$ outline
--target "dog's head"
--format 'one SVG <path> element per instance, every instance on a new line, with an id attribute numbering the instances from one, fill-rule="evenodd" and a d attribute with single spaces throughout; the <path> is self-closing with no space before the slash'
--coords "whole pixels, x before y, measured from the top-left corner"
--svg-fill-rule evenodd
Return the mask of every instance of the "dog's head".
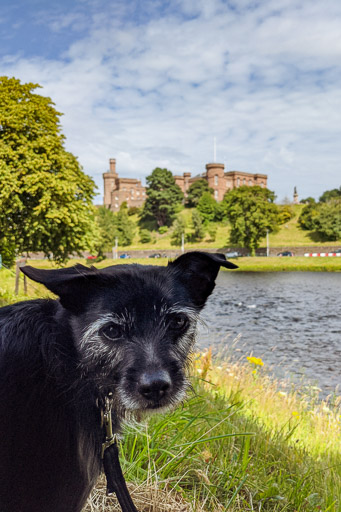
<path id="1" fill-rule="evenodd" d="M 187 387 L 186 370 L 194 341 L 199 313 L 213 289 L 220 266 L 236 268 L 234 264 L 227 261 L 222 254 L 191 252 L 181 256 L 166 266 L 117 265 L 101 269 L 90 268 L 79 265 L 66 269 L 52 270 L 41 270 L 26 266 L 21 269 L 28 277 L 43 284 L 60 298 L 60 302 L 69 317 L 83 379 L 93 381 L 101 395 L 113 391 L 115 411 L 133 411 L 138 412 L 166 407 L 181 401 L 184 397 Z"/>

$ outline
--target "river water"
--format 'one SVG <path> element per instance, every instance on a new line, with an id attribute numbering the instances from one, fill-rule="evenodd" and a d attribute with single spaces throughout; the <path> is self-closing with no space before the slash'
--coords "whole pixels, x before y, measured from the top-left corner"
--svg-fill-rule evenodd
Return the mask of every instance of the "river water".
<path id="1" fill-rule="evenodd" d="M 294 381 L 305 380 L 321 388 L 323 396 L 334 391 L 337 386 L 341 389 L 341 273 L 311 272 L 264 273 L 260 272 L 235 272 L 221 271 L 217 279 L 217 284 L 202 313 L 202 317 L 207 325 L 207 329 L 200 329 L 198 340 L 199 348 L 224 346 L 227 350 L 231 349 L 232 357 L 246 360 L 246 356 L 252 354 L 263 359 L 266 368 L 270 368 L 276 377 L 292 376 Z"/>

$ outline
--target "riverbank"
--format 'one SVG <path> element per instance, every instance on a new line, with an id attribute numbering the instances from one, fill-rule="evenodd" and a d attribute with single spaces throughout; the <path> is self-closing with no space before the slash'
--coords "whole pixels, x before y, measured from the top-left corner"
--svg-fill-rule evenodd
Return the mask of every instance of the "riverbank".
<path id="1" fill-rule="evenodd" d="M 133 497 L 141 512 L 248 512 L 255 509 L 264 512 L 340 512 L 341 502 L 341 419 L 340 398 L 320 400 L 316 388 L 294 388 L 286 381 L 276 381 L 269 376 L 267 366 L 257 357 L 234 362 L 221 356 L 213 361 L 210 350 L 195 356 L 191 379 L 193 390 L 187 401 L 173 412 L 152 417 L 148 423 L 128 426 L 121 445 L 121 460 L 125 475 L 133 491 Z M 84 512 L 112 512 L 119 509 L 113 498 L 106 498 L 103 483 L 99 482 Z M 7 303 L 16 300 L 6 284 L 14 285 L 14 277 L 9 271 L 0 270 L 0 291 L 8 294 Z M 47 296 L 45 289 L 35 283 L 28 288 L 30 297 Z M 21 294 L 16 299 L 28 298 Z"/>
<path id="2" fill-rule="evenodd" d="M 195 355 L 192 382 L 194 392 L 185 404 L 171 413 L 154 416 L 144 426 L 128 426 L 121 446 L 122 465 L 138 508 L 142 512 L 190 511 L 203 512 L 246 512 L 252 510 L 271 512 L 314 512 L 318 511 L 339 512 L 341 504 L 341 421 L 340 398 L 332 406 L 328 400 L 319 402 L 316 396 L 292 389 L 270 378 L 261 359 L 251 358 L 243 363 L 233 363 L 228 360 L 212 360 L 211 351 Z M 100 481 L 85 512 L 100 512 L 117 510 L 114 499 L 106 499 L 103 485 Z"/>

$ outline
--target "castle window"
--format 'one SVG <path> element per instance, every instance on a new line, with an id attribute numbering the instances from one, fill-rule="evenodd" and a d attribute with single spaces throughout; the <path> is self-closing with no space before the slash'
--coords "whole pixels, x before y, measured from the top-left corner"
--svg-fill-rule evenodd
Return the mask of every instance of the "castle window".
<path id="1" fill-rule="evenodd" d="M 249 186 L 252 186 L 252 181 L 253 180 L 249 179 Z"/>
<path id="2" fill-rule="evenodd" d="M 214 196 L 217 201 L 218 198 L 218 190 L 215 190 L 214 192 Z"/>
<path id="3" fill-rule="evenodd" d="M 244 177 L 243 181 L 243 185 L 247 184 L 246 183 L 246 179 Z"/>
<path id="4" fill-rule="evenodd" d="M 115 200 L 118 201 L 119 199 L 119 197 L 117 196 L 115 196 Z"/>
<path id="5" fill-rule="evenodd" d="M 218 185 L 218 175 L 215 175 L 214 180 L 215 185 Z"/>
<path id="6" fill-rule="evenodd" d="M 241 186 L 240 185 L 240 179 L 238 176 L 237 181 L 237 187 Z"/>

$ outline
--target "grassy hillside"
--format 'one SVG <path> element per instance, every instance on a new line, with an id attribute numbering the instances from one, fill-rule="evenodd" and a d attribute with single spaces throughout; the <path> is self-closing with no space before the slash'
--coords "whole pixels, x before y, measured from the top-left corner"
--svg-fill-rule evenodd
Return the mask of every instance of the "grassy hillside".
<path id="1" fill-rule="evenodd" d="M 305 231 L 301 229 L 298 224 L 298 218 L 304 205 L 292 205 L 295 212 L 295 217 L 285 224 L 281 226 L 278 233 L 270 234 L 269 239 L 270 246 L 275 247 L 314 246 L 333 246 L 337 247 L 341 246 L 341 240 L 332 242 L 322 242 L 316 236 L 314 232 Z M 136 215 L 130 218 L 136 223 L 136 234 L 132 245 L 122 248 L 128 250 L 141 250 L 154 249 L 159 251 L 177 248 L 171 245 L 171 239 L 172 227 L 164 234 L 160 234 L 156 231 L 152 231 L 154 240 L 153 243 L 143 244 L 139 242 L 139 237 L 137 225 L 138 219 Z M 203 241 L 194 243 L 186 242 L 186 247 L 188 250 L 192 248 L 228 248 L 230 245 L 228 241 L 230 228 L 227 221 L 214 224 L 217 229 L 216 237 L 214 241 L 210 239 L 210 235 L 207 233 Z M 185 209 L 179 214 L 185 218 L 187 224 L 186 233 L 191 234 L 191 221 L 192 209 Z M 261 243 L 261 247 L 266 247 L 266 238 Z"/>

